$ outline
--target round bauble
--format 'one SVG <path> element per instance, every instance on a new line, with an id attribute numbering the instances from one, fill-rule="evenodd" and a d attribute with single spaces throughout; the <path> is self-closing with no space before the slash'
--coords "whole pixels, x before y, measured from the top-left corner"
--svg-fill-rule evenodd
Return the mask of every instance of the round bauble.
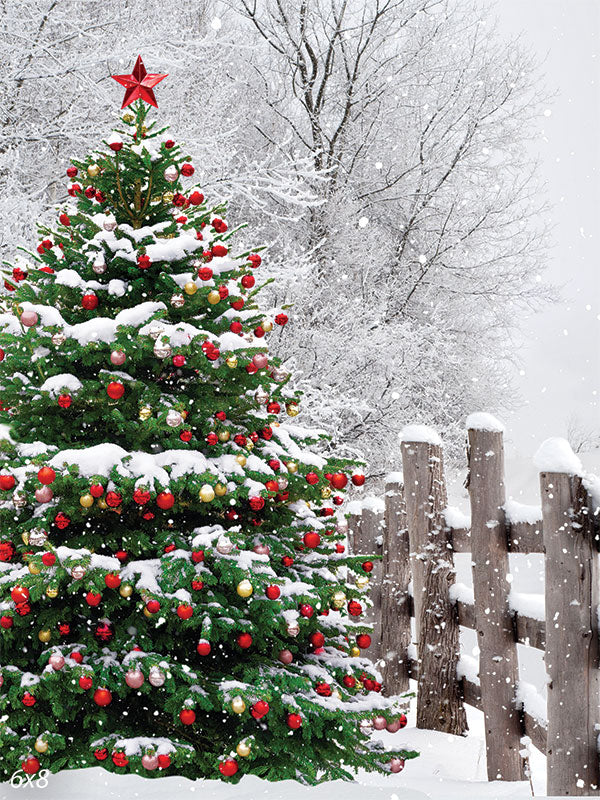
<path id="1" fill-rule="evenodd" d="M 163 175 L 166 181 L 171 182 L 176 182 L 179 176 L 179 171 L 175 165 L 170 165 L 164 170 Z"/>
<path id="2" fill-rule="evenodd" d="M 398 773 L 402 771 L 404 767 L 405 763 L 404 759 L 395 757 L 389 761 L 390 767 L 390 771 L 393 773 Z"/>
<path id="3" fill-rule="evenodd" d="M 88 493 L 86 493 L 79 498 L 80 505 L 84 508 L 90 508 L 94 503 L 94 499 L 92 495 Z"/>
<path id="4" fill-rule="evenodd" d="M 124 351 L 120 350 L 112 350 L 110 357 L 110 362 L 116 366 L 120 366 L 124 364 L 126 360 L 126 355 Z"/>
<path id="5" fill-rule="evenodd" d="M 93 697 L 94 701 L 98 706 L 103 707 L 107 706 L 111 703 L 112 699 L 112 694 L 108 689 L 104 688 L 99 688 L 95 690 Z"/>
<path id="6" fill-rule="evenodd" d="M 185 725 L 190 725 L 194 723 L 196 719 L 196 715 L 193 709 L 186 708 L 181 711 L 179 715 L 180 721 Z"/>
<path id="7" fill-rule="evenodd" d="M 47 752 L 49 748 L 48 742 L 43 739 L 38 738 L 34 744 L 34 748 L 38 753 L 42 754 Z"/>
<path id="8" fill-rule="evenodd" d="M 291 651 L 287 649 L 282 649 L 278 654 L 278 660 L 283 664 L 287 665 L 293 662 L 293 655 Z"/>
<path id="9" fill-rule="evenodd" d="M 164 359 L 170 356 L 172 352 L 172 349 L 169 343 L 165 343 L 157 339 L 153 348 L 153 353 L 157 358 Z"/>
<path id="10" fill-rule="evenodd" d="M 247 598 L 251 596 L 253 592 L 253 587 L 250 581 L 245 579 L 238 583 L 236 590 L 238 595 L 243 598 Z"/>
<path id="11" fill-rule="evenodd" d="M 387 721 L 385 717 L 381 716 L 377 716 L 373 718 L 373 729 L 380 731 L 385 729 L 387 725 Z"/>
<path id="12" fill-rule="evenodd" d="M 126 672 L 125 679 L 126 684 L 131 688 L 136 689 L 140 688 L 144 682 L 144 676 L 143 672 L 139 669 L 131 669 Z"/>
<path id="13" fill-rule="evenodd" d="M 183 294 L 177 293 L 172 296 L 170 300 L 171 305 L 176 308 L 181 308 L 185 303 L 185 299 Z"/>
<path id="14" fill-rule="evenodd" d="M 183 422 L 183 417 L 179 411 L 172 409 L 167 413 L 166 420 L 166 424 L 170 427 L 176 427 L 180 426 Z"/>
<path id="15" fill-rule="evenodd" d="M 160 668 L 156 666 L 152 666 L 149 672 L 148 680 L 151 685 L 156 688 L 160 688 L 164 685 L 166 678 L 165 674 Z"/>
<path id="16" fill-rule="evenodd" d="M 212 501 L 215 497 L 215 492 L 213 488 L 210 484 L 204 484 L 199 491 L 199 497 L 201 501 L 207 503 Z"/>
<path id="17" fill-rule="evenodd" d="M 63 667 L 65 663 L 64 657 L 59 653 L 52 653 L 50 657 L 48 662 L 51 667 L 56 671 L 60 671 Z"/>
<path id="18" fill-rule="evenodd" d="M 196 648 L 199 655 L 204 656 L 209 655 L 211 651 L 211 647 L 210 643 L 206 640 L 200 640 L 198 643 Z"/>
<path id="19" fill-rule="evenodd" d="M 231 540 L 227 537 L 221 536 L 218 541 L 216 547 L 217 552 L 223 555 L 227 555 L 231 553 L 233 549 L 233 544 Z"/>
<path id="20" fill-rule="evenodd" d="M 225 496 L 227 493 L 227 487 L 221 483 L 217 483 L 214 488 L 215 495 L 219 497 Z"/>
<path id="21" fill-rule="evenodd" d="M 184 286 L 184 291 L 186 295 L 193 296 L 198 290 L 198 285 L 193 281 L 187 281 Z"/>
<path id="22" fill-rule="evenodd" d="M 224 777 L 230 777 L 236 774 L 238 770 L 238 766 L 237 762 L 233 759 L 228 759 L 219 763 L 219 770 Z"/>
<path id="23" fill-rule="evenodd" d="M 20 317 L 21 324 L 25 327 L 32 327 L 36 325 L 39 321 L 39 317 L 37 313 L 33 311 L 23 311 Z"/>
<path id="24" fill-rule="evenodd" d="M 144 754 L 141 759 L 142 766 L 148 771 L 152 771 L 158 768 L 159 764 L 158 756 L 155 754 Z"/>
<path id="25" fill-rule="evenodd" d="M 247 742 L 243 741 L 237 745 L 236 750 L 237 755 L 241 757 L 247 757 L 251 754 L 251 749 Z"/>
<path id="26" fill-rule="evenodd" d="M 288 623 L 286 629 L 289 636 L 295 637 L 299 634 L 300 630 L 299 624 L 294 620 L 293 620 Z"/>
<path id="27" fill-rule="evenodd" d="M 21 768 L 26 775 L 32 775 L 38 772 L 40 768 L 40 763 L 38 759 L 33 756 L 29 756 L 21 762 Z"/>
<path id="28" fill-rule="evenodd" d="M 152 416 L 152 411 L 151 407 L 147 406 L 142 406 L 139 411 L 138 415 L 140 420 L 144 421 L 148 419 Z"/>
<path id="29" fill-rule="evenodd" d="M 346 599 L 345 593 L 341 591 L 337 591 L 333 594 L 331 603 L 334 608 L 339 610 L 344 607 Z"/>
<path id="30" fill-rule="evenodd" d="M 121 597 L 126 598 L 130 597 L 133 593 L 133 586 L 129 584 L 122 584 L 119 589 L 119 593 Z"/>

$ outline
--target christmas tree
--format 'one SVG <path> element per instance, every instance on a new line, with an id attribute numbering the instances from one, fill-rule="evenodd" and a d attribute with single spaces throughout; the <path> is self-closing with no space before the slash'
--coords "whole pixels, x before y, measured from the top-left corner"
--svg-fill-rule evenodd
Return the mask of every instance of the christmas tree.
<path id="1" fill-rule="evenodd" d="M 406 723 L 398 699 L 383 698 L 376 670 L 362 651 L 371 643 L 364 615 L 371 562 L 346 551 L 347 525 L 341 508 L 347 488 L 364 483 L 364 475 L 326 448 L 323 432 L 296 426 L 300 398 L 278 360 L 269 356 L 266 336 L 289 321 L 283 310 L 266 317 L 255 304 L 261 248 L 234 250 L 223 204 L 211 208 L 193 181 L 195 167 L 166 129 L 146 121 L 150 105 L 156 105 L 152 89 L 164 76 L 147 74 L 139 58 L 132 75 L 113 76 L 127 88 L 121 122 L 99 150 L 68 168 L 68 195 L 54 229 L 42 228 L 39 247 L 8 276 L 10 308 L 0 316 L 1 420 L 10 426 L 11 439 L 1 443 L 0 486 L 0 777 L 100 765 L 116 773 L 238 779 L 248 772 L 272 780 L 293 778 L 310 784 L 329 778 L 353 778 L 354 768 L 397 772 L 415 752 L 387 751 L 369 736 L 373 727 L 396 731 Z"/>

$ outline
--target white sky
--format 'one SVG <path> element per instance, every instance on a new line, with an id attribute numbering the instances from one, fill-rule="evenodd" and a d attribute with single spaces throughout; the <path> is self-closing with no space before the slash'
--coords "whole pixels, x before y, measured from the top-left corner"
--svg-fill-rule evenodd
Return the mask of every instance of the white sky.
<path id="1" fill-rule="evenodd" d="M 550 436 L 564 436 L 570 417 L 575 415 L 590 428 L 600 429 L 600 6 L 599 0 L 501 0 L 497 3 L 493 4 L 502 32 L 509 37 L 521 33 L 523 43 L 538 56 L 549 94 L 556 94 L 547 105 L 552 114 L 543 120 L 541 136 L 534 146 L 541 159 L 549 200 L 554 207 L 552 214 L 555 246 L 551 253 L 546 276 L 554 283 L 565 284 L 559 304 L 527 319 L 525 326 L 527 345 L 521 353 L 524 375 L 518 376 L 517 385 L 526 402 L 525 406 L 506 419 L 509 450 L 513 455 L 530 456 L 542 440 Z"/>

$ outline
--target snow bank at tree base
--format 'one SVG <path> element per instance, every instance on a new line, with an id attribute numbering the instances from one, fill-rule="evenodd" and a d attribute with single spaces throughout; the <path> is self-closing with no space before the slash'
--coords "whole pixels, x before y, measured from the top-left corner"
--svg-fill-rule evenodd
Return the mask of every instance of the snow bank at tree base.
<path id="1" fill-rule="evenodd" d="M 400 743 L 421 752 L 420 758 L 408 761 L 403 773 L 388 776 L 359 772 L 356 783 L 329 782 L 317 787 L 307 787 L 292 781 L 269 783 L 252 776 L 246 777 L 236 786 L 218 781 L 191 781 L 180 778 L 145 779 L 138 776 L 116 776 L 99 768 L 69 771 L 50 776 L 48 787 L 41 791 L 35 788 L 14 789 L 0 785 L 1 800 L 62 800 L 75 797 L 84 800 L 177 800 L 328 800 L 447 800 L 467 800 L 505 798 L 520 800 L 531 797 L 529 782 L 487 782 L 485 751 L 483 736 L 483 714 L 467 706 L 469 736 L 461 737 L 414 729 L 414 700 L 407 728 L 398 734 L 376 733 L 389 746 Z M 536 797 L 545 793 L 544 775 L 545 758 L 532 747 L 532 768 Z"/>

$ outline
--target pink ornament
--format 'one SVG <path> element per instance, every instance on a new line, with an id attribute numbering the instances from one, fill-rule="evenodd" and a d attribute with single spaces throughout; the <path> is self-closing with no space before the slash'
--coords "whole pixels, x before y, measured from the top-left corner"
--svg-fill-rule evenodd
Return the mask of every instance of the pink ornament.
<path id="1" fill-rule="evenodd" d="M 253 356 L 252 362 L 257 367 L 255 368 L 260 369 L 266 367 L 268 363 L 268 358 L 267 354 L 263 353 L 258 353 Z"/>
<path id="2" fill-rule="evenodd" d="M 33 311 L 24 311 L 21 315 L 20 320 L 21 324 L 26 327 L 31 327 L 37 324 L 39 320 L 39 317 L 37 313 Z"/>
<path id="3" fill-rule="evenodd" d="M 267 555 L 267 557 L 270 553 L 270 548 L 268 545 L 262 544 L 258 544 L 254 546 L 253 551 L 257 554 L 263 555 Z"/>
<path id="4" fill-rule="evenodd" d="M 49 659 L 49 664 L 56 672 L 62 669 L 65 663 L 64 657 L 59 653 L 53 653 Z"/>
<path id="5" fill-rule="evenodd" d="M 395 733 L 400 730 L 403 726 L 401 720 L 399 719 L 392 722 L 389 722 L 386 726 L 386 730 L 391 733 Z"/>
<path id="6" fill-rule="evenodd" d="M 127 685 L 131 688 L 138 689 L 144 682 L 144 676 L 141 670 L 137 669 L 129 669 L 125 676 L 125 681 Z"/>
<path id="7" fill-rule="evenodd" d="M 121 349 L 112 351 L 110 356 L 110 360 L 113 365 L 119 366 L 125 363 L 126 357 L 125 353 Z"/>
<path id="8" fill-rule="evenodd" d="M 144 754 L 141 760 L 142 766 L 146 769 L 151 771 L 156 769 L 158 766 L 158 756 L 151 754 L 153 755 L 148 754 Z"/>
<path id="9" fill-rule="evenodd" d="M 373 725 L 374 729 L 380 731 L 386 729 L 387 722 L 384 716 L 376 716 L 373 720 Z"/>
<path id="10" fill-rule="evenodd" d="M 287 665 L 293 662 L 293 655 L 291 651 L 287 649 L 284 649 L 279 652 L 278 658 L 280 662 Z"/>
<path id="11" fill-rule="evenodd" d="M 402 771 L 405 763 L 404 759 L 395 757 L 390 760 L 390 771 L 393 773 L 398 773 Z"/>
<path id="12" fill-rule="evenodd" d="M 4 682 L 4 678 L 2 674 L 0 674 L 0 686 L 1 688 Z"/>
<path id="13" fill-rule="evenodd" d="M 35 490 L 35 496 L 36 502 L 41 503 L 46 503 L 50 501 L 53 497 L 53 490 L 48 486 L 43 486 Z"/>

